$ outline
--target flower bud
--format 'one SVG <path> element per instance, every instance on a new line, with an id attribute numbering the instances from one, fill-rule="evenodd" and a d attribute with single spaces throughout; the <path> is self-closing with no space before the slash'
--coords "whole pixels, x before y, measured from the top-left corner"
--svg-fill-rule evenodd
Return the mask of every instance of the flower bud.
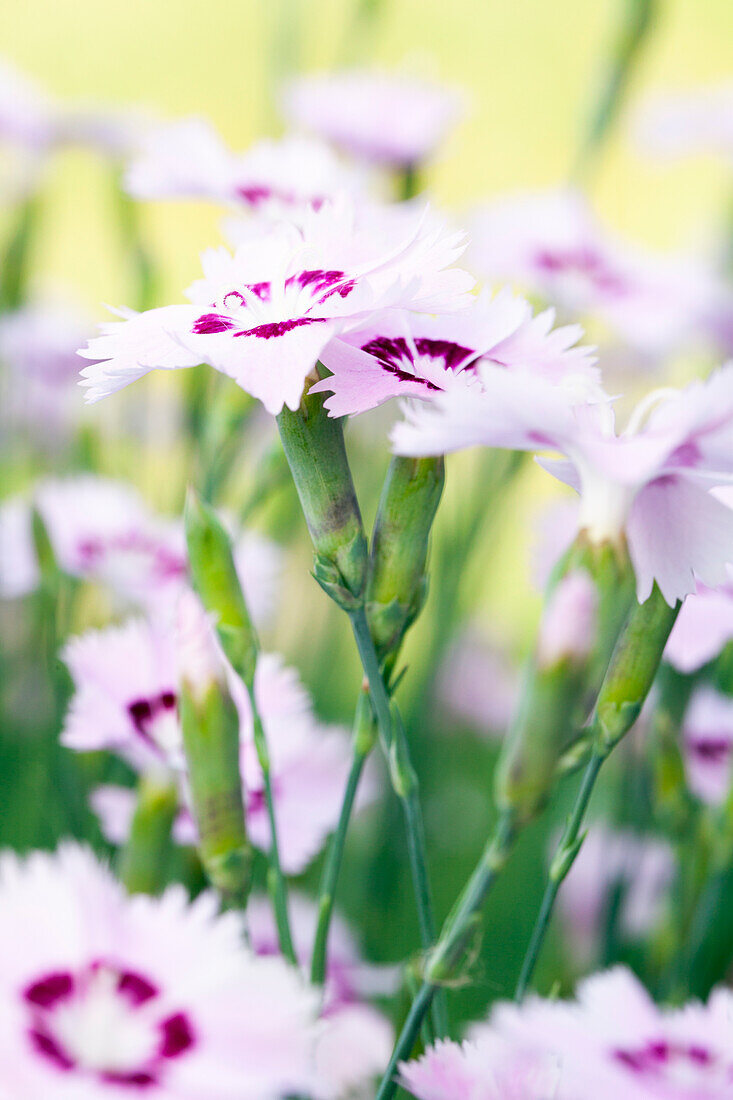
<path id="1" fill-rule="evenodd" d="M 180 716 L 193 812 L 199 836 L 199 850 L 203 865 L 211 882 L 230 904 L 244 905 L 249 891 L 252 855 L 246 832 L 240 768 L 239 721 L 236 709 L 226 689 L 223 670 L 217 656 L 213 635 L 203 610 L 192 593 L 186 593 L 180 601 L 177 633 L 180 687 Z"/>
<path id="2" fill-rule="evenodd" d="M 430 531 L 440 500 L 445 479 L 443 458 L 408 458 L 399 456 L 392 459 L 380 499 L 370 556 L 370 574 L 367 592 L 367 612 L 370 627 L 380 659 L 395 650 L 422 607 L 427 589 L 426 569 Z"/>
<path id="3" fill-rule="evenodd" d="M 243 594 L 232 553 L 230 537 L 212 508 L 203 502 L 193 489 L 189 489 L 186 503 L 185 522 L 190 567 L 193 584 L 214 623 L 223 649 L 233 668 L 247 684 L 253 682 L 258 648 L 256 635 Z"/>
<path id="4" fill-rule="evenodd" d="M 294 412 L 285 406 L 277 418 L 282 442 L 315 551 L 314 576 L 327 593 L 345 609 L 352 610 L 363 604 L 367 567 L 367 545 L 356 495 L 346 454 L 341 420 L 328 417 L 321 394 L 304 397 L 298 410 Z"/>

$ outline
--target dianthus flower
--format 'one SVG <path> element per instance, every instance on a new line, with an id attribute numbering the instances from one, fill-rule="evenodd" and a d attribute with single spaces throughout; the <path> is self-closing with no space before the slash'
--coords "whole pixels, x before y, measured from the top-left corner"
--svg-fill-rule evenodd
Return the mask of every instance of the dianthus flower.
<path id="1" fill-rule="evenodd" d="M 574 1001 L 553 1001 L 530 998 L 521 1006 L 500 1005 L 492 1014 L 489 1024 L 476 1027 L 474 1037 L 497 1034 L 525 1049 L 556 1058 L 562 1074 L 555 1094 L 556 1100 L 579 1100 L 586 1097 L 623 1098 L 627 1100 L 684 1100 L 727 1100 L 733 1087 L 733 1056 L 729 1039 L 733 994 L 723 987 L 712 993 L 706 1006 L 694 1001 L 679 1009 L 666 1010 L 656 1005 L 632 972 L 620 967 L 593 976 L 580 983 Z"/>
<path id="2" fill-rule="evenodd" d="M 462 97 L 456 91 L 437 84 L 397 73 L 363 70 L 352 70 L 338 73 L 315 74 L 298 78 L 287 87 L 283 96 L 284 113 L 290 124 L 313 133 L 365 161 L 404 170 L 418 166 L 432 156 L 459 119 L 462 108 Z"/>
<path id="3" fill-rule="evenodd" d="M 188 564 L 182 523 L 154 515 L 131 485 L 91 475 L 81 475 L 64 479 L 46 479 L 38 483 L 30 496 L 14 497 L 0 505 L 0 595 L 9 598 L 21 597 L 34 589 L 40 580 L 32 533 L 32 509 L 35 505 L 44 523 L 58 564 L 65 572 L 80 578 L 100 582 L 123 599 L 160 610 L 174 603 L 188 578 Z M 256 532 L 245 532 L 236 539 L 235 558 L 245 593 L 255 620 L 262 623 L 273 610 L 281 557 L 275 545 Z"/>
<path id="4" fill-rule="evenodd" d="M 476 211 L 470 223 L 471 245 L 468 259 L 480 276 L 488 280 L 511 281 L 575 319 L 597 316 L 616 338 L 652 359 L 679 350 L 682 343 L 708 333 L 708 325 L 720 323 L 718 317 L 731 314 L 730 298 L 710 267 L 692 257 L 646 251 L 613 235 L 600 223 L 580 193 L 569 189 L 501 198 Z"/>
<path id="5" fill-rule="evenodd" d="M 38 852 L 23 860 L 7 853 L 0 860 L 0 890 L 3 936 L 13 949 L 4 953 L 0 976 L 2 995 L 0 1093 L 25 1100 L 119 1100 L 144 1094 L 152 1100 L 277 1100 L 287 1093 L 310 1091 L 316 1004 L 296 973 L 280 959 L 255 958 L 244 945 L 238 916 L 217 914 L 217 898 L 206 893 L 190 904 L 182 888 L 173 886 L 161 898 L 129 897 L 88 851 L 68 844 L 53 855 Z"/>
<path id="6" fill-rule="evenodd" d="M 554 1061 L 505 1041 L 496 1036 L 485 1034 L 479 1039 L 462 1043 L 440 1040 L 418 1059 L 400 1065 L 400 1079 L 402 1086 L 419 1100 L 551 1100 L 557 1100 L 558 1068 Z"/>
<path id="7" fill-rule="evenodd" d="M 138 314 L 124 313 L 125 320 L 103 326 L 103 335 L 92 340 L 80 354 L 96 361 L 82 372 L 89 402 L 96 401 L 155 369 L 177 369 L 205 362 L 231 377 L 275 415 L 284 407 L 298 409 L 307 377 L 311 375 L 322 352 L 334 335 L 375 310 L 400 307 L 440 311 L 465 304 L 465 293 L 474 282 L 465 272 L 450 267 L 462 250 L 462 238 L 422 211 L 377 213 L 376 207 L 361 217 L 347 197 L 306 212 L 298 225 L 289 222 L 261 225 L 232 254 L 225 248 L 209 251 L 202 256 L 204 277 L 187 291 L 192 304 L 168 306 Z"/>
<path id="8" fill-rule="evenodd" d="M 729 483 L 733 474 L 733 363 L 720 368 L 705 382 L 694 382 L 683 389 L 654 391 L 635 408 L 624 431 L 617 434 L 612 403 L 600 390 L 575 378 L 558 386 L 528 371 L 507 371 L 486 362 L 478 365 L 479 385 L 437 393 L 430 403 L 413 403 L 393 432 L 394 449 L 399 454 L 420 455 L 439 454 L 479 444 L 540 452 L 557 451 L 566 457 L 561 461 L 542 459 L 542 466 L 580 492 L 579 526 L 593 542 L 616 541 L 625 536 L 636 575 L 638 600 L 645 601 L 655 580 L 669 605 L 694 590 L 696 580 L 714 587 L 727 579 L 726 565 L 733 555 L 733 510 L 716 496 L 715 487 Z"/>
<path id="9" fill-rule="evenodd" d="M 139 619 L 72 639 L 62 652 L 76 686 L 62 732 L 61 743 L 77 751 L 111 750 L 139 771 L 167 769 L 181 777 L 182 810 L 174 834 L 180 843 L 196 843 L 197 833 L 188 809 L 182 737 L 178 716 L 178 669 L 173 632 Z M 300 873 L 315 856 L 337 821 L 349 765 L 349 743 L 343 731 L 322 726 L 313 715 L 309 698 L 294 671 L 284 666 L 278 656 L 265 654 L 258 661 L 255 689 L 269 747 L 282 867 L 288 873 Z M 254 845 L 267 850 L 271 842 L 264 792 L 264 781 L 254 745 L 251 706 L 243 685 L 230 669 L 228 681 L 240 718 L 241 763 L 249 837 Z M 118 789 L 106 788 L 96 802 L 111 839 L 118 841 L 125 836 L 133 808 L 131 797 Z M 371 795 L 368 781 L 362 790 L 362 802 Z"/>
<path id="10" fill-rule="evenodd" d="M 729 795 L 731 784 L 731 763 L 733 759 L 733 699 L 720 693 L 710 686 L 703 685 L 696 688 L 684 717 L 682 732 L 684 758 L 687 781 L 690 788 L 703 802 L 712 805 L 721 805 Z"/>
<path id="11" fill-rule="evenodd" d="M 326 144 L 294 134 L 277 141 L 262 140 L 243 153 L 232 153 L 211 125 L 203 119 L 192 118 L 162 125 L 147 133 L 141 150 L 128 166 L 125 177 L 126 188 L 135 197 L 141 199 L 201 199 L 247 207 L 255 211 L 284 212 L 309 206 L 317 209 L 341 191 L 359 191 L 360 181 L 354 170 L 346 167 Z"/>
<path id="12" fill-rule="evenodd" d="M 457 386 L 480 385 L 479 365 L 485 361 L 509 369 L 520 367 L 556 380 L 572 374 L 594 376 L 591 349 L 575 346 L 583 330 L 574 325 L 553 330 L 554 311 L 548 310 L 534 317 L 529 303 L 505 290 L 493 297 L 484 293 L 470 307 L 454 315 L 434 317 L 398 312 L 385 313 L 331 341 L 320 357 L 331 374 L 311 388 L 311 392 L 331 392 L 325 403 L 332 416 L 361 413 L 397 396 L 429 399 L 434 395 Z"/>

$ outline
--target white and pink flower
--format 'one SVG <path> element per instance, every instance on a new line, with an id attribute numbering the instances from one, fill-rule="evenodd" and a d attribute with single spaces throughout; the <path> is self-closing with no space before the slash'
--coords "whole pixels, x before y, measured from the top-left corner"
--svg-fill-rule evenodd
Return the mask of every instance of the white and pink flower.
<path id="1" fill-rule="evenodd" d="M 294 135 L 278 140 L 262 140 L 243 153 L 233 153 L 208 121 L 198 118 L 189 118 L 162 125 L 148 132 L 141 150 L 128 166 L 125 177 L 126 189 L 137 199 L 202 199 L 271 214 L 285 214 L 307 207 L 318 208 L 342 191 L 357 192 L 364 186 L 361 177 L 352 169 L 343 164 L 328 146 L 316 140 Z"/>
<path id="2" fill-rule="evenodd" d="M 275 1100 L 290 1092 L 311 1092 L 317 1004 L 296 972 L 279 959 L 255 958 L 243 944 L 240 919 L 234 914 L 218 915 L 218 901 L 207 893 L 191 904 L 180 887 L 171 888 L 161 898 L 129 897 L 87 850 L 67 844 L 54 855 L 36 853 L 24 860 L 6 853 L 0 861 L 0 921 L 3 937 L 14 950 L 5 952 L 0 974 L 3 1010 L 0 1016 L 0 1093 L 29 1100 L 102 1100 L 142 1094 L 165 1100 Z"/>
<path id="3" fill-rule="evenodd" d="M 690 788 L 704 803 L 715 806 L 723 804 L 730 792 L 733 781 L 733 699 L 706 685 L 696 688 L 684 717 L 682 734 L 687 781 Z"/>
<path id="4" fill-rule="evenodd" d="M 733 313 L 729 295 L 710 267 L 694 257 L 645 251 L 611 234 L 598 220 L 583 196 L 572 189 L 502 197 L 475 211 L 470 223 L 472 245 L 467 257 L 480 276 L 490 281 L 509 281 L 556 307 L 573 319 L 598 317 L 617 339 L 653 360 L 701 337 L 706 340 L 712 324 L 722 315 Z"/>
<path id="5" fill-rule="evenodd" d="M 64 479 L 45 479 L 37 483 L 31 495 L 11 498 L 0 506 L 0 595 L 6 598 L 20 597 L 35 589 L 40 579 L 32 531 L 32 508 L 36 507 L 44 523 L 59 566 L 73 576 L 103 584 L 123 600 L 162 612 L 173 606 L 188 582 L 188 563 L 182 522 L 155 515 L 131 485 L 91 475 L 81 475 Z M 253 617 L 258 624 L 266 621 L 274 608 L 282 558 L 278 548 L 261 534 L 247 531 L 235 538 L 234 552 L 240 578 Z"/>
<path id="6" fill-rule="evenodd" d="M 61 736 L 62 744 L 77 751 L 109 750 L 125 758 L 135 770 L 169 770 L 180 779 L 182 807 L 174 829 L 178 842 L 196 844 L 197 834 L 187 803 L 185 768 L 178 712 L 178 666 L 176 640 L 171 632 L 135 619 L 122 626 L 89 633 L 68 642 L 63 654 L 76 686 Z M 281 861 L 286 873 L 299 874 L 318 853 L 337 821 L 350 762 L 349 742 L 344 730 L 322 726 L 313 715 L 310 700 L 295 672 L 274 655 L 263 654 L 259 659 L 255 684 L 258 706 L 268 740 Z M 251 706 L 242 682 L 227 668 L 228 686 L 239 712 L 242 772 L 249 837 L 255 846 L 268 851 L 271 837 L 264 790 L 264 782 L 254 743 Z M 127 834 L 134 804 L 131 793 L 119 788 L 103 788 L 94 801 L 108 836 L 116 843 Z M 367 777 L 361 788 L 359 806 L 375 795 L 374 782 Z"/>
<path id="7" fill-rule="evenodd" d="M 372 209 L 360 218 L 347 198 L 306 212 L 299 225 L 284 222 L 263 226 L 237 247 L 233 256 L 225 247 L 202 255 L 204 277 L 188 290 L 192 305 L 167 306 L 140 314 L 124 314 L 125 320 L 103 326 L 103 335 L 92 340 L 80 355 L 98 361 L 83 370 L 88 402 L 94 402 L 155 369 L 175 369 L 205 362 L 228 375 L 276 416 L 284 406 L 298 408 L 306 381 L 331 337 L 371 312 L 383 308 L 451 309 L 463 303 L 473 281 L 465 272 L 450 267 L 462 251 L 462 238 L 419 211 L 400 216 Z"/>
<path id="8" fill-rule="evenodd" d="M 404 74 L 364 70 L 352 70 L 334 73 L 313 74 L 295 79 L 285 90 L 283 96 L 283 112 L 291 125 L 308 131 L 362 160 L 402 170 L 418 166 L 433 156 L 462 115 L 464 98 L 455 90 Z"/>
<path id="9" fill-rule="evenodd" d="M 487 1033 L 478 1038 L 460 1043 L 443 1040 L 439 1041 L 418 1059 L 400 1065 L 400 1083 L 419 1100 L 559 1100 L 562 1095 L 558 1090 L 560 1071 L 556 1060 Z"/>
<path id="10" fill-rule="evenodd" d="M 677 1009 L 664 1010 L 656 1005 L 638 980 L 625 968 L 618 968 L 589 977 L 579 985 L 575 1001 L 551 1001 L 533 997 L 520 1006 L 502 1004 L 493 1011 L 489 1023 L 476 1028 L 472 1035 L 478 1043 L 485 1036 L 499 1036 L 527 1053 L 527 1057 L 544 1055 L 556 1059 L 561 1077 L 553 1096 L 556 1100 L 585 1100 L 586 1096 L 630 1100 L 672 1099 L 679 1100 L 727 1100 L 733 1088 L 733 1056 L 730 1043 L 733 994 L 723 987 L 712 993 L 706 1006 L 695 1001 Z"/>
<path id="11" fill-rule="evenodd" d="M 575 346 L 583 331 L 576 325 L 553 330 L 554 311 L 549 310 L 533 318 L 530 303 L 506 290 L 493 297 L 484 292 L 470 307 L 454 315 L 434 317 L 398 312 L 385 313 L 331 341 L 320 358 L 331 374 L 311 388 L 311 392 L 331 392 L 325 403 L 332 416 L 361 413 L 397 396 L 427 399 L 454 386 L 480 386 L 479 363 L 488 362 L 511 370 L 518 367 L 538 372 L 542 376 L 557 379 L 576 374 L 594 377 L 592 349 Z"/>
<path id="12" fill-rule="evenodd" d="M 478 364 L 479 386 L 451 389 L 434 395 L 430 403 L 416 402 L 406 408 L 406 419 L 392 431 L 395 452 L 413 455 L 439 454 L 481 444 L 539 452 L 561 452 L 564 460 L 541 459 L 541 466 L 580 492 L 579 526 L 596 542 L 626 538 L 636 574 L 638 600 L 645 601 L 655 580 L 670 606 L 695 589 L 696 580 L 713 587 L 725 582 L 733 551 L 733 510 L 716 495 L 716 488 L 729 484 L 733 475 L 733 363 L 720 368 L 707 381 L 693 383 L 681 390 L 652 391 L 634 410 L 623 433 L 617 433 L 612 402 L 594 383 L 576 376 L 556 385 L 530 371 L 508 371 L 489 363 Z"/>

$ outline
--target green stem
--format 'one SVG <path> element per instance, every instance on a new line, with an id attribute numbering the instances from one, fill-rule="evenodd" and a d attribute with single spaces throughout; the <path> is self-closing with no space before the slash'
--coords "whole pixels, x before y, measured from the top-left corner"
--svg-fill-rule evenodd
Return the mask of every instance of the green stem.
<path id="1" fill-rule="evenodd" d="M 311 982 L 322 986 L 326 975 L 328 938 L 335 900 L 336 888 L 341 866 L 347 832 L 358 786 L 364 765 L 373 745 L 373 719 L 368 694 L 362 691 L 357 705 L 354 724 L 352 760 L 337 827 L 330 841 L 320 883 L 318 905 L 318 921 L 311 963 Z"/>
<path id="2" fill-rule="evenodd" d="M 397 709 L 391 704 L 363 606 L 348 612 L 363 668 L 369 685 L 371 702 L 375 715 L 383 750 L 387 759 L 393 788 L 401 802 L 406 824 L 411 870 L 417 905 L 421 942 L 425 950 L 432 948 L 436 937 L 432 900 L 427 870 L 427 861 L 423 821 L 420 807 L 418 778 L 411 763 L 407 741 Z M 434 1019 L 437 1035 L 445 1035 L 447 1028 L 446 1012 L 443 998 L 439 998 L 434 1010 Z"/>
<path id="3" fill-rule="evenodd" d="M 266 805 L 271 836 L 267 882 L 273 905 L 281 951 L 290 962 L 297 966 L 297 960 L 290 927 L 288 905 L 287 886 L 280 862 L 273 790 L 272 786 L 269 753 L 264 729 L 256 703 L 253 682 L 247 684 L 252 711 L 253 719 L 254 742 L 262 774 Z"/>
<path id="4" fill-rule="evenodd" d="M 119 877 L 129 893 L 158 894 L 164 885 L 166 869 L 172 848 L 171 832 L 178 804 L 176 788 L 170 781 L 142 776 L 138 786 L 137 803 L 129 835 L 125 846 L 121 853 L 118 871 Z"/>
<path id="5" fill-rule="evenodd" d="M 539 912 L 525 957 L 515 991 L 515 1001 L 523 998 L 534 970 L 549 924 L 557 894 L 579 851 L 582 843 L 580 832 L 596 780 L 607 753 L 595 749 L 587 766 L 576 801 L 553 859 L 549 877 Z"/>
<path id="6" fill-rule="evenodd" d="M 454 908 L 444 924 L 439 941 L 428 958 L 425 970 L 426 978 L 414 1001 L 397 1042 L 377 1095 L 377 1100 L 388 1100 L 395 1092 L 397 1083 L 394 1077 L 398 1064 L 409 1056 L 421 1027 L 422 1022 L 442 984 L 454 977 L 456 969 L 476 931 L 480 912 L 493 885 L 508 859 L 516 833 L 513 817 L 507 812 L 500 817 L 476 867 Z"/>

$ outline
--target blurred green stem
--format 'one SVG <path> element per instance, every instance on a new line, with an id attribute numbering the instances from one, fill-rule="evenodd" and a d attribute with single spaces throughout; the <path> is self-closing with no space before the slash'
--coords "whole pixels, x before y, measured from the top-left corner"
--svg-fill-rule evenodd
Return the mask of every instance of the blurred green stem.
<path id="1" fill-rule="evenodd" d="M 356 708 L 352 741 L 352 762 L 343 799 L 337 828 L 330 841 L 319 888 L 318 921 L 311 963 L 311 982 L 322 986 L 326 978 L 328 936 L 334 907 L 336 888 L 342 860 L 347 832 L 362 771 L 373 746 L 375 734 L 374 723 L 368 693 L 362 688 Z"/>
<path id="2" fill-rule="evenodd" d="M 269 753 L 265 734 L 255 697 L 254 682 L 250 681 L 247 685 L 252 712 L 255 748 L 262 773 L 266 805 L 270 830 L 269 870 L 267 878 L 268 888 L 271 895 L 281 949 L 286 958 L 296 966 L 297 960 L 289 920 L 287 886 L 280 862 L 279 847 Z"/>
<path id="3" fill-rule="evenodd" d="M 515 829 L 512 815 L 508 813 L 501 816 L 477 866 L 443 927 L 439 941 L 428 956 L 425 967 L 425 978 L 409 1012 L 377 1094 L 376 1100 L 389 1100 L 396 1090 L 395 1073 L 400 1062 L 409 1057 L 425 1016 L 442 985 L 454 978 L 456 970 L 477 930 L 480 913 L 493 885 L 509 857 L 515 836 Z"/>
<path id="4" fill-rule="evenodd" d="M 158 894 L 165 883 L 167 866 L 172 850 L 171 832 L 178 804 L 177 789 L 168 779 L 149 776 L 142 776 L 138 784 L 136 807 L 127 841 L 121 853 L 118 870 L 119 878 L 129 893 Z"/>
<path id="5" fill-rule="evenodd" d="M 139 311 L 149 310 L 154 306 L 158 282 L 158 273 L 151 255 L 144 242 L 140 221 L 140 210 L 138 202 L 127 193 L 123 184 L 122 171 L 115 166 L 112 177 L 113 191 L 121 239 L 130 261 L 132 268 L 135 290 L 134 296 L 136 307 Z"/>
<path id="6" fill-rule="evenodd" d="M 30 264 L 30 254 L 40 217 L 41 201 L 38 193 L 32 193 L 21 204 L 0 267 L 0 313 L 19 309 L 27 300 Z"/>
<path id="7" fill-rule="evenodd" d="M 680 609 L 680 602 L 670 608 L 655 583 L 651 596 L 642 604 L 634 607 L 618 640 L 598 695 L 590 725 L 593 747 L 574 806 L 552 861 L 546 888 L 515 991 L 515 999 L 520 1000 L 526 991 L 541 949 L 559 890 L 578 854 L 584 838 L 581 829 L 594 787 L 603 763 L 636 721 L 656 675 L 666 643 Z"/>
<path id="8" fill-rule="evenodd" d="M 658 0 L 622 0 L 623 11 L 597 95 L 594 99 L 586 130 L 578 152 L 573 178 L 581 179 L 586 176 L 620 112 L 636 65 L 653 28 L 658 7 Z"/>

